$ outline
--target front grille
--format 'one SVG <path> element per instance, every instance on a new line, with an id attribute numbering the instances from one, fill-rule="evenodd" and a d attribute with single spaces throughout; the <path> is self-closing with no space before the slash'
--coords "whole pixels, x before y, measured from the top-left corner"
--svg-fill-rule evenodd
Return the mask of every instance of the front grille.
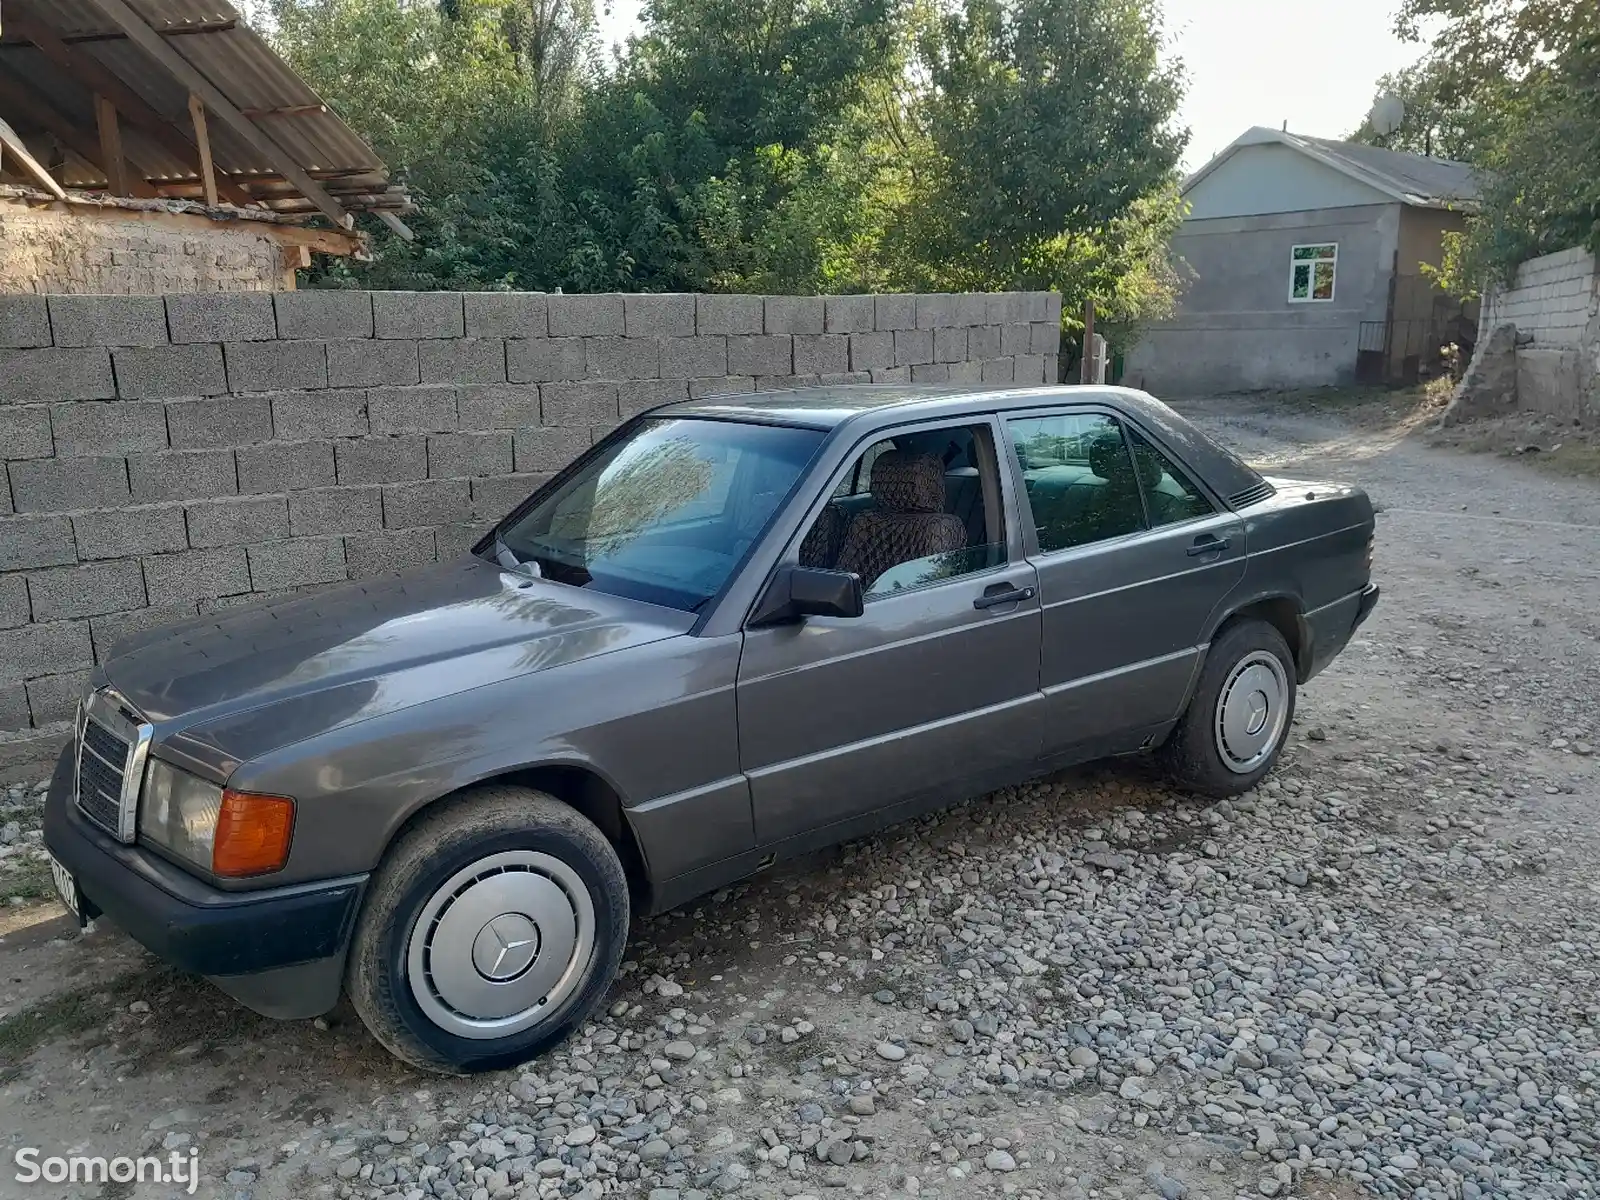
<path id="1" fill-rule="evenodd" d="M 1276 493 L 1275 487 L 1269 482 L 1261 479 L 1259 482 L 1234 494 L 1228 498 L 1230 506 L 1236 509 L 1249 506 L 1271 497 Z"/>
<path id="2" fill-rule="evenodd" d="M 78 766 L 78 804 L 82 811 L 96 824 L 115 836 L 122 837 L 122 795 L 130 743 L 91 718 L 85 721 Z"/>

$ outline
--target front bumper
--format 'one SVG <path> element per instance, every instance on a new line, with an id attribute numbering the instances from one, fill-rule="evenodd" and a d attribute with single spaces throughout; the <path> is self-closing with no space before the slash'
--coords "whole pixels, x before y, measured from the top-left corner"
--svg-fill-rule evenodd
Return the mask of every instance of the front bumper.
<path id="1" fill-rule="evenodd" d="M 220 890 L 137 846 L 120 843 L 89 822 L 74 804 L 71 746 L 62 751 L 50 784 L 44 814 L 44 839 L 47 850 L 74 875 L 89 918 L 103 914 L 158 957 L 181 969 L 206 976 L 244 1004 L 268 1016 L 292 1018 L 319 1015 L 337 1002 L 345 956 L 367 877 L 362 876 L 293 887 L 234 893 Z"/>

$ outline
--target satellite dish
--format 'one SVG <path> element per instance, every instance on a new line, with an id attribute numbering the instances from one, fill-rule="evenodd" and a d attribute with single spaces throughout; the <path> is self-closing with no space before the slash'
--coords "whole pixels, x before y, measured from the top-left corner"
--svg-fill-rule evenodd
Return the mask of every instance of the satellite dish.
<path id="1" fill-rule="evenodd" d="M 1391 135 L 1399 129 L 1405 117 L 1405 106 L 1403 101 L 1397 94 L 1389 93 L 1380 98 L 1375 104 L 1369 116 L 1369 123 L 1374 132 L 1381 136 Z"/>

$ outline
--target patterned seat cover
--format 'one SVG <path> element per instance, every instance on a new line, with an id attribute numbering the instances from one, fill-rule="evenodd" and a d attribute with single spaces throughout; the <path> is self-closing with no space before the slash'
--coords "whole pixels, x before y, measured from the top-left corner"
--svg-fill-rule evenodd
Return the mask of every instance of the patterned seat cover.
<path id="1" fill-rule="evenodd" d="M 945 493 L 943 466 L 935 456 L 894 450 L 883 452 L 872 465 L 871 492 L 876 508 L 853 515 L 845 529 L 836 564 L 839 570 L 859 573 L 863 587 L 869 589 L 882 574 L 894 566 L 933 555 L 960 550 L 967 546 L 967 530 L 961 519 L 944 511 Z"/>

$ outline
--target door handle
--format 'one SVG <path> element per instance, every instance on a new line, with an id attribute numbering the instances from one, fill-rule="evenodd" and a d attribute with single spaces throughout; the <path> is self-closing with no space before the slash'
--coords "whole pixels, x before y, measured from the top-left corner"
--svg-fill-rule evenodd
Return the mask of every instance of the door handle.
<path id="1" fill-rule="evenodd" d="M 1187 555 L 1193 557 L 1225 551 L 1230 547 L 1230 539 L 1207 534 L 1197 538 L 1187 549 Z"/>
<path id="2" fill-rule="evenodd" d="M 986 593 L 973 601 L 974 608 L 982 610 L 1032 599 L 1036 593 L 1034 587 L 1027 586 L 991 593 Z"/>

